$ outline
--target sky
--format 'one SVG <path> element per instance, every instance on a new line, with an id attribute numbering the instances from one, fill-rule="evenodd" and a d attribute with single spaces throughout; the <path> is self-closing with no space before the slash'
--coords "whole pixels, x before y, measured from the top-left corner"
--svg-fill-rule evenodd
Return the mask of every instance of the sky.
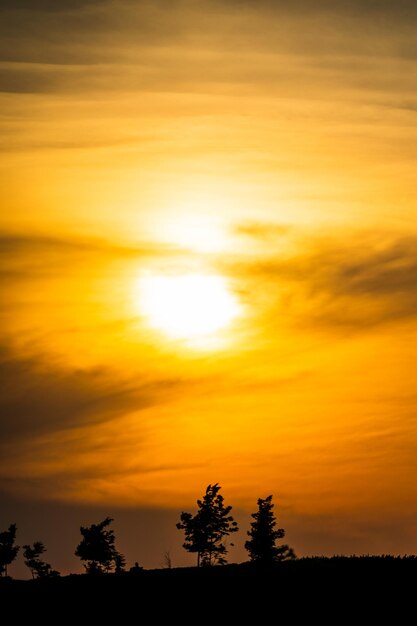
<path id="1" fill-rule="evenodd" d="M 0 28 L 0 258 L 1 303 L 0 378 L 0 525 L 18 524 L 21 542 L 44 540 L 53 566 L 64 571 L 82 571 L 73 554 L 80 526 L 112 515 L 126 560 L 157 568 L 168 549 L 175 565 L 191 564 L 175 525 L 182 510 L 192 510 L 207 485 L 218 481 L 242 526 L 229 560 L 243 560 L 245 535 L 257 498 L 273 494 L 279 521 L 297 554 L 414 553 L 417 540 L 417 400 L 415 352 L 417 337 L 417 52 L 416 41 L 417 5 L 407 0 L 295 0 L 289 3 L 278 0 L 144 0 L 2 0 Z"/>

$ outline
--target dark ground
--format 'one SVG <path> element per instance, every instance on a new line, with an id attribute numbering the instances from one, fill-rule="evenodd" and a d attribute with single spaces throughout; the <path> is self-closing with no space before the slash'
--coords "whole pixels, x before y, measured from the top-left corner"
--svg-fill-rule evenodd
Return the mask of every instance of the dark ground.
<path id="1" fill-rule="evenodd" d="M 416 622 L 417 578 L 417 557 L 334 557 L 330 558 L 306 558 L 279 564 L 266 570 L 247 564 L 208 568 L 187 568 L 146 570 L 133 574 L 91 576 L 73 575 L 51 580 L 24 581 L 7 579 L 0 579 L 0 609 L 3 616 L 29 617 L 40 623 L 116 624 L 165 622 L 179 619 L 183 622 L 222 624 L 238 622 L 258 623 L 268 618 L 269 622 L 306 623 L 313 619 L 314 623 L 353 624 L 373 624 L 381 618 L 393 624 L 412 624 Z"/>

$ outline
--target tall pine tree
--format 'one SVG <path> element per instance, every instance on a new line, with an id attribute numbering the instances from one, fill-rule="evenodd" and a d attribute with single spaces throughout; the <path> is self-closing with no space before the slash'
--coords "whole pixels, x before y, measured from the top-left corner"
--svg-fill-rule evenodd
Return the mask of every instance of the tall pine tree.
<path id="1" fill-rule="evenodd" d="M 272 495 L 264 499 L 258 499 L 258 512 L 251 514 L 254 520 L 251 524 L 251 529 L 248 533 L 250 539 L 245 542 L 245 547 L 249 554 L 251 561 L 264 565 L 268 565 L 276 562 L 295 558 L 294 551 L 287 544 L 276 545 L 277 541 L 285 537 L 285 531 L 281 528 L 276 528 L 276 518 L 273 511 Z"/>
<path id="2" fill-rule="evenodd" d="M 221 488 L 217 483 L 207 487 L 206 492 L 202 500 L 197 501 L 199 509 L 195 516 L 189 513 L 182 512 L 177 528 L 185 532 L 185 541 L 183 546 L 187 551 L 197 553 L 197 566 L 203 565 L 226 564 L 227 549 L 223 539 L 230 534 L 238 531 L 237 523 L 230 514 L 231 506 L 224 507 L 224 498 L 219 492 Z"/>

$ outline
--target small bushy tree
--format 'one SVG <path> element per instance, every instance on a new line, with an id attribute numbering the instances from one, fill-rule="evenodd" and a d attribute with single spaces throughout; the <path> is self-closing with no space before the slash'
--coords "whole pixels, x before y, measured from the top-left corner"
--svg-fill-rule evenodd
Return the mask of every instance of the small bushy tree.
<path id="1" fill-rule="evenodd" d="M 98 524 L 94 524 L 89 527 L 79 527 L 83 538 L 78 546 L 74 554 L 82 560 L 86 562 L 84 566 L 87 572 L 91 574 L 109 572 L 116 568 L 120 571 L 124 566 L 124 557 L 115 549 L 115 538 L 114 531 L 108 528 L 113 521 L 109 516 Z"/>
<path id="2" fill-rule="evenodd" d="M 245 542 L 245 547 L 249 554 L 251 560 L 260 564 L 267 565 L 276 562 L 295 558 L 294 551 L 285 544 L 277 545 L 276 542 L 280 539 L 284 538 L 286 532 L 281 528 L 276 528 L 276 518 L 273 510 L 272 495 L 264 499 L 260 498 L 257 502 L 259 510 L 251 515 L 254 520 L 251 524 L 251 528 L 248 532 L 250 539 Z"/>
<path id="3" fill-rule="evenodd" d="M 25 565 L 30 569 L 33 578 L 47 578 L 60 576 L 58 571 L 52 569 L 51 565 L 40 558 L 42 554 L 46 551 L 46 549 L 43 543 L 39 541 L 33 543 L 33 545 L 23 545 L 23 553 Z"/>
<path id="4" fill-rule="evenodd" d="M 15 559 L 19 550 L 19 546 L 15 544 L 17 528 L 16 524 L 11 524 L 7 530 L 0 533 L 0 576 L 8 576 L 8 567 Z"/>
<path id="5" fill-rule="evenodd" d="M 177 528 L 185 532 L 185 541 L 183 546 L 187 551 L 197 553 L 197 566 L 203 565 L 226 564 L 227 549 L 223 539 L 227 536 L 238 531 L 237 523 L 230 514 L 232 506 L 224 507 L 224 499 L 220 493 L 221 486 L 217 484 L 207 486 L 203 499 L 197 501 L 199 511 L 194 516 L 189 513 L 182 512 Z"/>

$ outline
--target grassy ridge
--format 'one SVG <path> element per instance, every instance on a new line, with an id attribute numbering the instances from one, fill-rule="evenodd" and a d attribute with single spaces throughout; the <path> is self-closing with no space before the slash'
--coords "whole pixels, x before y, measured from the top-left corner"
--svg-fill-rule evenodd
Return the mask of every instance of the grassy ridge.
<path id="1" fill-rule="evenodd" d="M 122 624 L 126 621 L 149 623 L 170 618 L 183 618 L 187 621 L 220 624 L 243 620 L 250 615 L 277 618 L 281 615 L 330 620 L 334 624 L 342 623 L 347 616 L 356 623 L 358 615 L 369 615 L 373 623 L 377 615 L 394 617 L 394 624 L 411 623 L 406 615 L 411 610 L 415 616 L 415 602 L 417 595 L 417 557 L 377 557 L 360 557 L 306 558 L 280 563 L 270 568 L 261 569 L 248 563 L 208 568 L 182 568 L 146 570 L 133 574 L 128 573 L 92 576 L 74 575 L 48 580 L 23 581 L 6 579 L 0 580 L 0 595 L 3 607 L 7 605 L 20 607 L 21 612 L 34 607 L 48 623 L 57 623 L 57 612 L 62 617 L 63 611 L 68 618 L 79 623 L 88 623 L 87 615 L 96 623 Z"/>

